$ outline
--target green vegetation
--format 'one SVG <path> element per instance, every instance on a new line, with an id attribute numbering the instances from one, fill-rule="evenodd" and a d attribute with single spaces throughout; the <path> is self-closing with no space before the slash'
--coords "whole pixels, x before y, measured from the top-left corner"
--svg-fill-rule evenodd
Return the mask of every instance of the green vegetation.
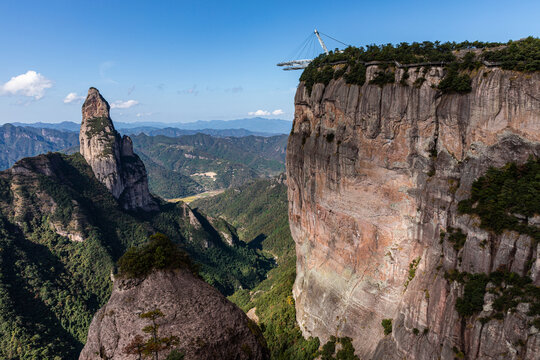
<path id="1" fill-rule="evenodd" d="M 287 186 L 279 179 L 259 179 L 236 189 L 229 189 L 216 196 L 198 200 L 191 203 L 191 208 L 196 208 L 213 217 L 221 217 L 234 226 L 240 239 L 248 244 L 252 248 L 260 249 L 278 258 L 278 264 L 282 259 L 294 256 L 294 243 L 290 234 L 288 218 Z"/>
<path id="2" fill-rule="evenodd" d="M 100 135 L 104 133 L 107 133 L 105 129 L 107 126 L 111 128 L 111 132 L 112 130 L 112 122 L 109 118 L 105 117 L 94 117 L 96 118 L 88 119 L 88 122 L 87 120 L 88 129 L 86 132 L 86 136 L 92 137 L 96 135 Z"/>
<path id="3" fill-rule="evenodd" d="M 448 241 L 453 244 L 453 248 L 457 251 L 461 250 L 466 242 L 467 236 L 468 235 L 464 234 L 460 228 L 454 228 L 449 226 L 447 230 L 448 230 Z M 440 237 L 443 242 L 446 237 L 447 233 L 443 231 L 441 231 Z"/>
<path id="4" fill-rule="evenodd" d="M 392 319 L 383 319 L 381 323 L 382 326 L 384 331 L 384 335 L 389 335 L 392 331 Z"/>
<path id="5" fill-rule="evenodd" d="M 131 342 L 124 348 L 124 353 L 130 355 L 137 355 L 139 359 L 146 358 L 152 358 L 157 360 L 159 357 L 159 352 L 169 350 L 178 345 L 179 341 L 178 337 L 174 336 L 166 337 L 159 337 L 159 328 L 158 319 L 164 317 L 164 315 L 160 309 L 155 309 L 138 315 L 142 319 L 147 319 L 152 323 L 143 328 L 142 331 L 150 336 L 146 341 L 139 335 L 135 336 Z M 167 360 L 176 359 L 183 359 L 184 355 L 175 348 L 167 358 Z"/>
<path id="6" fill-rule="evenodd" d="M 50 154 L 21 160 L 28 173 L 15 179 L 11 173 L 0 173 L 0 185 L 4 194 L 0 200 L 0 336 L 0 359 L 57 359 L 76 358 L 85 341 L 89 324 L 94 314 L 109 298 L 111 287 L 110 275 L 121 255 L 130 247 L 144 245 L 157 230 L 167 236 L 175 246 L 179 245 L 200 268 L 201 277 L 227 295 L 239 288 L 251 288 L 264 279 L 273 262 L 259 254 L 256 250 L 240 242 L 233 246 L 227 244 L 227 238 L 238 238 L 233 229 L 217 221 L 215 226 L 199 213 L 193 213 L 201 225 L 190 223 L 190 210 L 183 204 L 160 203 L 160 211 L 151 213 L 129 213 L 122 211 L 115 199 L 93 175 L 92 171 L 80 154 L 71 155 Z M 152 254 L 142 256 L 155 267 L 170 266 L 178 257 L 171 258 L 169 243 L 159 245 L 161 240 L 151 245 L 132 250 L 125 259 L 137 252 Z M 83 242 L 72 241 L 56 232 L 55 228 L 82 236 Z M 139 273 L 147 270 L 128 266 L 129 272 Z M 50 171 L 50 176 L 41 175 Z M 55 208 L 49 208 L 54 201 Z"/>
<path id="7" fill-rule="evenodd" d="M 148 136 L 141 134 L 132 137 L 135 150 L 140 156 L 148 170 L 150 190 L 158 195 L 168 199 L 183 197 L 206 191 L 239 186 L 253 179 L 261 177 L 275 176 L 285 170 L 285 149 L 287 141 L 287 135 L 281 135 L 269 137 L 249 136 L 238 138 L 220 138 L 202 134 L 180 136 L 175 138 L 162 136 Z"/>
<path id="8" fill-rule="evenodd" d="M 455 281 L 464 285 L 464 293 L 463 297 L 458 298 L 456 302 L 456 309 L 461 316 L 466 317 L 474 315 L 483 310 L 485 292 L 489 292 L 495 295 L 495 299 L 493 303 L 493 308 L 495 312 L 490 318 L 486 318 L 478 319 L 485 322 L 491 318 L 503 318 L 508 311 L 514 311 L 519 303 L 529 303 L 530 307 L 527 315 L 534 317 L 533 323 L 540 320 L 540 287 L 534 285 L 528 276 L 523 277 L 515 273 L 503 270 L 499 270 L 489 274 L 471 274 L 464 272 L 452 271 L 445 274 L 445 278 L 450 281 Z"/>
<path id="9" fill-rule="evenodd" d="M 292 289 L 296 274 L 296 261 L 294 245 L 289 229 L 288 216 L 287 188 L 280 179 L 253 181 L 237 189 L 230 189 L 215 197 L 198 200 L 192 203 L 194 207 L 214 217 L 221 216 L 236 227 L 240 238 L 248 243 L 251 247 L 260 249 L 264 252 L 272 254 L 276 259 L 278 266 L 268 272 L 267 278 L 253 288 L 239 290 L 228 298 L 246 311 L 256 307 L 256 313 L 259 318 L 259 324 L 271 353 L 271 358 L 285 360 L 294 359 L 303 360 L 314 359 L 321 354 L 318 351 L 320 343 L 318 338 L 304 339 L 296 322 L 295 304 L 292 295 Z M 336 359 L 356 359 L 350 339 L 339 339 L 341 348 L 336 355 Z M 333 352 L 328 356 L 333 356 Z"/>
<path id="10" fill-rule="evenodd" d="M 349 66 L 349 71 L 344 74 L 343 76 L 347 84 L 360 85 L 364 85 L 366 78 L 366 66 L 362 63 L 359 62 Z M 347 67 L 345 67 L 341 70 L 347 70 Z M 311 92 L 310 88 L 308 86 L 308 91 Z"/>
<path id="11" fill-rule="evenodd" d="M 444 43 L 436 42 L 408 43 L 377 45 L 369 45 L 365 47 L 349 47 L 339 52 L 332 52 L 328 55 L 322 54 L 313 60 L 303 73 L 300 78 L 305 84 L 307 90 L 310 95 L 314 84 L 321 83 L 326 85 L 332 78 L 336 79 L 343 77 L 348 84 L 364 85 L 366 78 L 366 62 L 378 62 L 378 66 L 382 69 L 370 83 L 382 86 L 395 81 L 391 71 L 387 70 L 396 66 L 395 62 L 403 65 L 427 63 L 439 63 L 446 67 L 446 74 L 439 87 L 442 93 L 465 93 L 471 91 L 471 79 L 468 73 L 482 65 L 482 61 L 500 62 L 503 69 L 530 72 L 540 70 L 540 39 L 530 37 L 519 41 L 511 41 L 507 43 L 470 42 L 466 41 L 461 43 L 449 42 Z M 469 51 L 461 58 L 455 55 L 459 51 Z M 406 78 L 402 78 L 399 83 L 406 85 Z"/>
<path id="12" fill-rule="evenodd" d="M 540 38 L 529 37 L 525 39 L 517 41 L 509 41 L 506 47 L 498 50 L 485 52 L 484 57 L 485 60 L 495 62 L 501 62 L 503 69 L 527 72 L 540 71 Z"/>
<path id="13" fill-rule="evenodd" d="M 530 235 L 536 242 L 540 241 L 540 228 L 528 224 L 528 219 L 538 214 L 540 207 L 540 160 L 531 157 L 525 164 L 521 165 L 511 163 L 499 169 L 490 168 L 485 175 L 481 177 L 473 183 L 470 198 L 459 202 L 458 209 L 460 213 L 476 215 L 481 219 L 480 227 L 499 234 L 506 230 L 511 230 Z"/>
<path id="14" fill-rule="evenodd" d="M 408 80 L 410 76 L 408 70 L 409 69 L 406 69 L 403 74 L 400 80 L 400 84 L 403 86 L 408 86 L 407 80 Z"/>
<path id="15" fill-rule="evenodd" d="M 165 235 L 158 233 L 150 237 L 149 242 L 138 247 L 130 247 L 118 261 L 118 275 L 124 277 L 141 277 L 146 275 L 155 269 L 167 269 L 186 268 L 197 274 L 197 269 L 191 262 L 187 253 L 182 250 Z"/>
<path id="16" fill-rule="evenodd" d="M 470 92 L 472 90 L 471 83 L 472 81 L 470 77 L 467 73 L 460 74 L 459 67 L 460 69 L 459 63 L 453 63 L 447 67 L 447 72 L 445 76 L 438 85 L 438 89 L 445 93 L 453 93 L 453 92 L 462 94 Z"/>
<path id="17" fill-rule="evenodd" d="M 149 185 L 150 192 L 166 199 L 172 199 L 186 195 L 197 194 L 205 191 L 205 187 L 190 177 L 177 171 L 170 170 L 154 161 L 144 154 L 140 154 L 140 157 L 144 164 L 148 175 Z"/>
<path id="18" fill-rule="evenodd" d="M 328 342 L 322 346 L 322 349 L 317 353 L 321 360 L 331 360 L 335 359 L 340 360 L 359 360 L 358 356 L 354 355 L 354 348 L 352 344 L 352 339 L 348 337 L 338 338 L 331 336 Z M 336 352 L 336 344 L 340 344 L 340 349 Z"/>
<path id="19" fill-rule="evenodd" d="M 529 219 L 538 214 L 540 207 L 540 160 L 531 157 L 527 162 L 521 165 L 510 163 L 500 168 L 489 168 L 485 175 L 477 179 L 472 185 L 470 198 L 458 202 L 458 212 L 478 216 L 480 220 L 480 227 L 500 235 L 505 230 L 511 230 L 531 236 L 537 244 L 540 239 L 540 232 L 537 226 L 529 225 Z M 450 281 L 456 281 L 464 285 L 464 293 L 456 302 L 456 309 L 461 316 L 466 317 L 472 316 L 483 310 L 485 292 L 490 292 L 496 296 L 493 304 L 494 314 L 486 318 L 478 319 L 484 323 L 492 319 L 503 319 L 506 312 L 515 310 L 519 303 L 530 303 L 530 309 L 528 315 L 534 317 L 533 323 L 540 322 L 540 288 L 532 284 L 532 280 L 527 276 L 522 277 L 517 274 L 504 270 L 500 270 L 487 274 L 471 274 L 453 270 L 444 275 Z M 463 246 L 466 240 L 466 236 L 461 230 L 448 227 L 448 234 L 441 231 L 441 242 L 447 239 L 452 243 L 455 250 L 459 251 Z M 485 240 L 480 246 L 486 246 Z"/>
<path id="20" fill-rule="evenodd" d="M 18 160 L 25 157 L 32 156 L 51 151 L 59 151 L 73 146 L 78 144 L 78 133 L 72 132 L 62 131 L 51 129 L 16 126 L 9 124 L 0 125 L 0 137 L 2 140 L 0 143 L 0 170 L 6 169 L 13 165 Z"/>
<path id="21" fill-rule="evenodd" d="M 395 73 L 391 71 L 380 71 L 376 72 L 375 77 L 368 83 L 382 87 L 386 84 L 394 83 L 395 79 Z"/>
<path id="22" fill-rule="evenodd" d="M 407 288 L 409 283 L 414 279 L 421 257 L 419 257 L 415 259 L 409 264 L 409 268 L 408 277 L 404 285 L 405 289 Z"/>

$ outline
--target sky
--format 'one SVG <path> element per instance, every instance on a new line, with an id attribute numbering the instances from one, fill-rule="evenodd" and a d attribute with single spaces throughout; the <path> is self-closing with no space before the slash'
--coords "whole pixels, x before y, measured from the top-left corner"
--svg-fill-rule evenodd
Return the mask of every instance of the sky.
<path id="1" fill-rule="evenodd" d="M 169 122 L 187 122 L 199 120 L 235 119 L 259 116 L 292 120 L 294 113 L 294 95 L 301 71 L 281 71 L 275 64 L 290 58 L 315 28 L 347 44 L 356 45 L 425 41 L 461 41 L 465 40 L 502 41 L 540 35 L 540 1 L 359 1 L 201 1 L 117 1 L 113 0 L 67 1 L 47 1 L 1 0 L 0 8 L 0 122 L 43 122 L 80 121 L 82 102 L 90 86 L 97 87 L 110 104 L 112 120 L 126 122 L 150 121 Z M 341 45 L 325 37 L 329 49 Z"/>

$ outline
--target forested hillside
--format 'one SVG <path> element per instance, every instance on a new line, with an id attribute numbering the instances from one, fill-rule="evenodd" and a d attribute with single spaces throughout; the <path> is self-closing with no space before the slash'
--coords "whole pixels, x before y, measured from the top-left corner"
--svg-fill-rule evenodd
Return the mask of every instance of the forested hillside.
<path id="1" fill-rule="evenodd" d="M 0 127 L 0 170 L 6 169 L 11 166 L 18 160 L 25 157 L 32 156 L 51 151 L 58 151 L 78 144 L 78 133 L 64 131 L 52 129 L 16 126 L 10 124 L 6 124 Z"/>
<path id="2" fill-rule="evenodd" d="M 17 359 L 75 359 L 85 342 L 88 326 L 93 315 L 108 299 L 111 289 L 110 275 L 114 270 L 116 261 L 128 247 L 144 243 L 149 235 L 158 232 L 164 233 L 188 252 L 195 263 L 199 264 L 201 277 L 227 295 L 239 287 L 250 288 L 263 279 L 272 262 L 238 241 L 234 229 L 223 221 L 210 219 L 190 210 L 186 205 L 161 203 L 159 211 L 140 213 L 122 211 L 118 203 L 107 190 L 94 176 L 92 171 L 80 154 L 71 155 L 49 154 L 21 160 L 10 169 L 0 173 L 0 268 L 0 358 Z"/>
<path id="3" fill-rule="evenodd" d="M 148 171 L 150 191 L 166 199 L 192 195 L 206 191 L 238 186 L 252 179 L 276 175 L 284 171 L 286 135 L 280 135 L 267 137 L 259 136 L 227 137 L 227 130 L 214 130 L 215 136 L 198 133 L 189 136 L 182 134 L 197 131 L 168 128 L 151 130 L 152 134 L 165 134 L 179 137 L 166 137 L 161 135 L 149 136 L 140 132 L 133 137 L 135 149 L 143 161 Z M 54 125 L 37 123 L 30 126 L 15 126 L 7 123 L 0 128 L 0 169 L 6 169 L 22 158 L 55 151 L 74 153 L 78 151 L 79 141 L 77 133 L 60 128 L 56 129 L 46 127 Z M 240 130 L 232 130 L 228 132 L 237 135 L 250 133 Z"/>
<path id="4" fill-rule="evenodd" d="M 165 198 L 175 198 L 194 194 L 203 191 L 227 188 L 242 185 L 248 181 L 259 177 L 276 175 L 284 171 L 285 152 L 287 136 L 283 135 L 268 137 L 261 137 L 249 136 L 238 138 L 219 138 L 199 133 L 195 135 L 183 136 L 175 138 L 162 136 L 149 136 L 141 134 L 132 137 L 135 149 L 147 166 L 151 191 Z"/>

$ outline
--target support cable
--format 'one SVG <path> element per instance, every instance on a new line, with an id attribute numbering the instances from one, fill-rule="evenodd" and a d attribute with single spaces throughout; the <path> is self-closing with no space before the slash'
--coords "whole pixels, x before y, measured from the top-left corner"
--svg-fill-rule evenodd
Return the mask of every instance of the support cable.
<path id="1" fill-rule="evenodd" d="M 352 46 L 348 44 L 347 44 L 328 35 L 321 32 L 319 32 L 320 34 L 325 36 L 339 43 L 348 47 L 348 46 Z"/>

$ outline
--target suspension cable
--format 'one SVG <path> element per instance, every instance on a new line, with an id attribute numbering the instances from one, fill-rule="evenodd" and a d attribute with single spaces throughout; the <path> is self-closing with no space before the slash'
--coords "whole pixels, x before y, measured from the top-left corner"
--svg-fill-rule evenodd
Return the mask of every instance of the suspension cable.
<path id="1" fill-rule="evenodd" d="M 321 32 L 319 32 L 320 34 L 325 36 L 333 40 L 346 46 L 352 46 L 350 45 L 345 43 L 330 36 Z"/>

